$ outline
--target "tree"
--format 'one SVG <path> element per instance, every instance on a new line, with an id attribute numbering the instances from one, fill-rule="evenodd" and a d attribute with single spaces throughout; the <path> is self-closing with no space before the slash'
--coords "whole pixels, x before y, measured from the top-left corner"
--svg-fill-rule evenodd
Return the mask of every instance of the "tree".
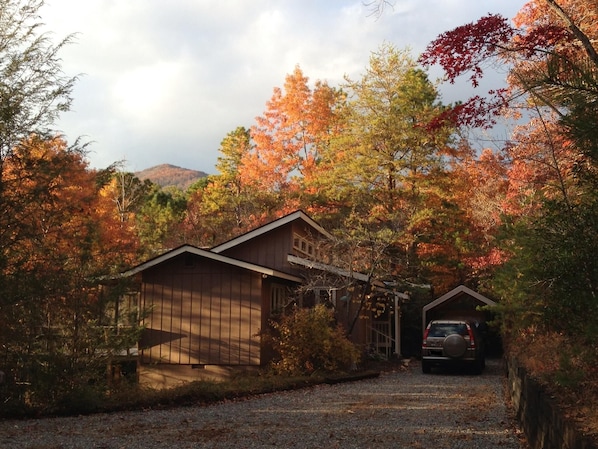
<path id="1" fill-rule="evenodd" d="M 534 0 L 524 6 L 511 25 L 500 16 L 488 16 L 443 34 L 430 45 L 422 59 L 425 63 L 441 63 L 450 81 L 469 71 L 474 85 L 483 73 L 483 65 L 492 60 L 509 64 L 509 89 L 493 96 L 486 104 L 496 108 L 480 108 L 482 102 L 468 101 L 463 108 L 451 111 L 461 122 L 481 117 L 490 110 L 496 112 L 505 107 L 526 107 L 531 120 L 515 134 L 513 140 L 504 150 L 505 157 L 512 163 L 508 171 L 509 185 L 505 206 L 507 233 L 504 247 L 510 258 L 503 268 L 508 278 L 497 272 L 495 286 L 504 296 L 506 323 L 515 323 L 511 331 L 534 324 L 546 332 L 557 331 L 572 338 L 593 341 L 598 326 L 595 320 L 597 303 L 598 269 L 596 258 L 589 255 L 596 253 L 596 193 L 598 166 L 596 133 L 592 130 L 598 116 L 598 58 L 594 45 L 598 32 L 596 2 L 585 0 Z M 509 284 L 499 279 L 518 279 Z"/>
<path id="2" fill-rule="evenodd" d="M 135 224 L 143 253 L 145 257 L 152 257 L 166 250 L 180 245 L 184 243 L 193 243 L 193 240 L 187 240 L 183 237 L 182 222 L 188 209 L 188 195 L 175 188 L 169 189 L 154 185 L 146 195 L 144 200 L 139 206 L 135 215 Z"/>
<path id="3" fill-rule="evenodd" d="M 274 196 L 279 196 L 278 209 L 295 209 L 300 206 L 299 196 L 307 190 L 316 171 L 322 153 L 328 146 L 332 137 L 338 132 L 337 110 L 343 102 L 343 93 L 328 86 L 325 82 L 317 81 L 313 89 L 308 86 L 308 79 L 297 66 L 293 73 L 286 76 L 284 89 L 276 88 L 264 114 L 256 119 L 257 123 L 251 129 L 251 138 L 254 145 L 243 156 L 239 169 L 242 182 L 258 191 L 269 192 Z"/>
<path id="4" fill-rule="evenodd" d="M 65 76 L 62 72 L 59 51 L 72 40 L 70 36 L 54 45 L 47 34 L 40 34 L 39 10 L 43 4 L 43 0 L 0 0 L 0 7 L 0 92 L 0 176 L 3 161 L 8 157 L 19 143 L 33 133 L 43 137 L 51 134 L 50 128 L 60 113 L 69 109 L 71 102 L 71 94 L 76 78 Z"/>
<path id="5" fill-rule="evenodd" d="M 26 399 L 32 407 L 53 407 L 67 395 L 86 387 L 90 381 L 103 386 L 107 357 L 133 342 L 123 333 L 119 341 L 108 344 L 101 326 L 106 303 L 114 298 L 102 298 L 96 279 L 110 268 L 119 269 L 118 262 L 129 261 L 119 240 L 109 240 L 114 236 L 105 230 L 100 211 L 95 173 L 89 170 L 81 153 L 70 148 L 59 138 L 47 140 L 34 136 L 20 143 L 4 161 L 4 205 L 8 208 L 2 216 L 3 241 L 2 254 L 6 262 L 0 271 L 0 308 L 2 352 L 1 363 L 9 378 L 8 403 L 24 405 Z"/>
<path id="6" fill-rule="evenodd" d="M 71 40 L 67 38 L 55 46 L 51 43 L 47 35 L 39 33 L 40 24 L 37 13 L 43 3 L 39 0 L 32 0 L 23 2 L 15 0 L 1 0 L 0 5 L 0 80 L 0 209 L 5 216 L 11 206 L 5 204 L 6 184 L 4 180 L 4 163 L 21 141 L 33 134 L 47 137 L 50 133 L 49 128 L 60 112 L 67 110 L 71 102 L 70 94 L 76 79 L 63 76 L 58 55 L 59 50 Z M 8 232 L 1 233 L 0 247 L 6 247 L 14 241 Z M 0 254 L 0 268 L 5 264 L 4 254 Z"/>
<path id="7" fill-rule="evenodd" d="M 111 167 L 113 174 L 111 182 L 105 187 L 107 196 L 109 195 L 115 206 L 121 222 L 129 221 L 130 217 L 137 210 L 144 201 L 152 187 L 152 183 L 148 180 L 142 181 L 132 173 L 127 172 L 123 169 L 125 161 L 120 161 Z"/>
<path id="8" fill-rule="evenodd" d="M 249 130 L 243 127 L 238 127 L 223 139 L 219 148 L 220 154 L 216 166 L 219 173 L 206 178 L 205 184 L 191 192 L 182 228 L 187 240 L 201 246 L 210 246 L 233 237 L 261 224 L 264 217 L 269 217 L 273 210 L 276 210 L 278 193 L 256 187 L 260 180 L 249 180 L 242 175 L 243 161 L 254 148 Z"/>
<path id="9" fill-rule="evenodd" d="M 362 217 L 357 228 L 365 231 L 362 237 L 364 242 L 379 238 L 386 242 L 386 253 L 390 261 L 388 274 L 415 281 L 422 273 L 418 257 L 419 246 L 427 239 L 432 211 L 433 197 L 440 192 L 433 187 L 445 174 L 444 157 L 448 152 L 454 128 L 442 125 L 431 132 L 430 124 L 444 109 L 437 92 L 425 73 L 410 56 L 409 50 L 399 50 L 387 43 L 370 57 L 370 64 L 362 78 L 356 81 L 348 79 L 343 89 L 349 94 L 347 107 L 343 112 L 342 133 L 334 139 L 319 165 L 319 186 L 331 206 L 337 208 L 346 217 Z M 363 267 L 362 271 L 369 272 L 370 267 Z"/>
<path id="10" fill-rule="evenodd" d="M 95 172 L 88 170 L 83 148 L 76 142 L 70 146 L 50 129 L 60 113 L 69 109 L 74 79 L 62 74 L 59 52 L 71 39 L 67 38 L 54 45 L 46 34 L 41 34 L 38 12 L 43 3 L 39 0 L 0 0 L 0 323 L 1 366 L 8 380 L 3 389 L 2 413 L 14 406 L 21 411 L 28 407 L 58 410 L 59 404 L 99 385 L 105 386 L 106 358 L 126 347 L 133 340 L 123 335 L 118 340 L 106 339 L 101 325 L 107 299 L 102 299 L 96 280 L 100 276 L 120 267 L 117 261 L 130 261 L 122 247 L 114 251 L 119 241 L 107 231 L 99 217 L 98 190 L 101 183 Z"/>
<path id="11" fill-rule="evenodd" d="M 219 174 L 210 178 L 202 197 L 205 204 L 205 218 L 211 215 L 214 229 L 226 230 L 220 238 L 225 239 L 244 232 L 250 227 L 256 225 L 254 217 L 260 217 L 264 210 L 268 210 L 271 206 L 263 208 L 270 202 L 268 198 L 272 193 L 255 188 L 255 180 L 250 181 L 242 174 L 244 169 L 243 162 L 254 149 L 250 131 L 243 127 L 238 127 L 222 140 L 219 150 L 221 154 L 218 158 L 216 166 Z"/>

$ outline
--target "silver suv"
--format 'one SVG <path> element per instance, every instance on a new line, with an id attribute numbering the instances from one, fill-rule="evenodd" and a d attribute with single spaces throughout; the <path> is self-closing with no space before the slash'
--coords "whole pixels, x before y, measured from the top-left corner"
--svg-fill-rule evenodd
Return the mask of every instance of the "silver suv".
<path id="1" fill-rule="evenodd" d="M 463 365 L 469 367 L 477 374 L 481 374 L 485 366 L 484 352 L 482 335 L 475 323 L 462 320 L 436 320 L 430 322 L 425 330 L 422 345 L 422 373 L 430 373 L 433 366 L 446 367 L 456 365 Z"/>

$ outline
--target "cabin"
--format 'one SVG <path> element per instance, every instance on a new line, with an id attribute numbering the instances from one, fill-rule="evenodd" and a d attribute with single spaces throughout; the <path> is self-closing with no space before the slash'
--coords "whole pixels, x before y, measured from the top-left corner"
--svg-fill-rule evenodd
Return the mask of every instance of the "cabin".
<path id="1" fill-rule="evenodd" d="M 382 314 L 370 320 L 360 318 L 362 312 L 358 294 L 362 289 L 372 287 L 370 280 L 362 273 L 348 272 L 333 265 L 331 255 L 325 251 L 325 243 L 332 238 L 329 233 L 302 211 L 297 211 L 207 250 L 188 245 L 181 246 L 143 263 L 124 273 L 125 277 L 135 277 L 139 286 L 139 308 L 144 311 L 144 332 L 139 342 L 137 371 L 140 383 L 160 388 L 170 387 L 189 380 L 226 378 L 234 370 L 252 370 L 271 361 L 272 353 L 259 334 L 268 327 L 271 318 L 295 306 L 308 307 L 323 303 L 333 308 L 338 322 L 351 330 L 350 339 L 364 347 L 372 347 L 389 357 L 400 352 L 398 312 L 394 314 Z M 383 284 L 377 282 L 376 293 L 391 298 L 396 311 L 403 296 Z"/>

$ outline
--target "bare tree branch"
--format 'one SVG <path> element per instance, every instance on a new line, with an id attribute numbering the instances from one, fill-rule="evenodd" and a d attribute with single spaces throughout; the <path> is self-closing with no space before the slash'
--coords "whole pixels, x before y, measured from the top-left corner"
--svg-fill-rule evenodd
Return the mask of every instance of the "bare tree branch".
<path id="1" fill-rule="evenodd" d="M 377 19 L 382 16 L 386 7 L 389 6 L 394 9 L 395 2 L 391 0 L 375 0 L 367 1 L 363 1 L 364 6 L 368 7 L 371 11 L 368 16 L 373 16 Z"/>

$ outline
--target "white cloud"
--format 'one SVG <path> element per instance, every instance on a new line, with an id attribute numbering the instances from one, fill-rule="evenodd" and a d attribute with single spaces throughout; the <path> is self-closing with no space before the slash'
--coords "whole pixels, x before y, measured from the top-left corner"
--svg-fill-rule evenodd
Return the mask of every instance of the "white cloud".
<path id="1" fill-rule="evenodd" d="M 213 172 L 220 140 L 238 126 L 252 126 L 255 116 L 261 114 L 275 86 L 282 86 L 285 77 L 298 63 L 310 80 L 323 79 L 334 85 L 341 82 L 345 73 L 356 79 L 368 64 L 369 55 L 385 41 L 420 52 L 429 41 L 445 30 L 476 19 L 489 12 L 505 12 L 509 18 L 524 4 L 523 0 L 400 0 L 376 20 L 361 0 L 125 0 L 47 0 L 41 17 L 57 38 L 78 31 L 77 42 L 62 51 L 63 67 L 68 74 L 85 73 L 74 91 L 73 111 L 65 114 L 58 125 L 71 141 L 82 135 L 92 141 L 90 159 L 92 166 L 102 167 L 125 157 L 133 169 L 142 169 L 162 162 Z"/>

